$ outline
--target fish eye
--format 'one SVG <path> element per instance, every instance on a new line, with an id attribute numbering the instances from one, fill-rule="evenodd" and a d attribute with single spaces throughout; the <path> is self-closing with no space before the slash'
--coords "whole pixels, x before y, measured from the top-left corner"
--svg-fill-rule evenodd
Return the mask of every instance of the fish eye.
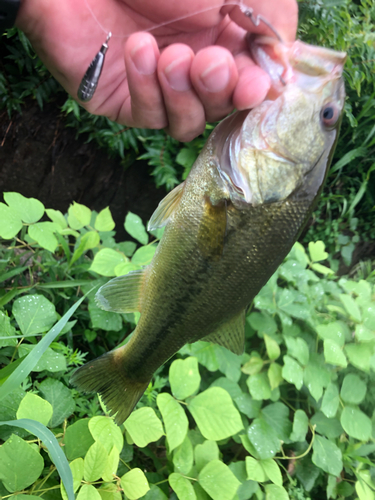
<path id="1" fill-rule="evenodd" d="M 321 113 L 321 118 L 322 122 L 325 127 L 330 128 L 334 126 L 337 122 L 339 118 L 340 114 L 338 107 L 336 105 L 332 103 L 328 103 L 322 108 Z"/>

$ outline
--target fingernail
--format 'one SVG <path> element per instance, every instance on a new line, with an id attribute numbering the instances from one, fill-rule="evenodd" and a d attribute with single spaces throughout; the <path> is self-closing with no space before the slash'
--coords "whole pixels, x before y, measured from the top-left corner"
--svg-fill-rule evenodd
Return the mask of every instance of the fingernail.
<path id="1" fill-rule="evenodd" d="M 154 50 L 152 45 L 148 42 L 142 42 L 132 50 L 131 55 L 133 62 L 137 69 L 140 74 L 145 75 L 150 75 L 155 72 L 157 67 L 157 63 Z"/>
<path id="2" fill-rule="evenodd" d="M 190 71 L 191 55 L 179 58 L 171 63 L 165 68 L 164 73 L 168 82 L 172 89 L 182 92 L 191 89 L 190 76 Z"/>
<path id="3" fill-rule="evenodd" d="M 210 92 L 219 92 L 223 90 L 228 85 L 230 74 L 228 63 L 227 59 L 223 59 L 213 63 L 202 73 L 200 77 L 202 82 L 206 89 Z"/>

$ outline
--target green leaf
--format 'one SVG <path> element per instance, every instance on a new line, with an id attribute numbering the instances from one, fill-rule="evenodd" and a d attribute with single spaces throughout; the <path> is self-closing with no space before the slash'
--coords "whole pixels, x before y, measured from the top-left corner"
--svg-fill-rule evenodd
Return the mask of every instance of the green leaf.
<path id="1" fill-rule="evenodd" d="M 265 486 L 265 490 L 266 496 L 265 500 L 289 500 L 289 496 L 286 490 L 281 486 L 273 484 L 269 484 Z"/>
<path id="2" fill-rule="evenodd" d="M 290 439 L 294 442 L 298 442 L 305 441 L 306 435 L 308 431 L 308 424 L 309 420 L 306 414 L 303 410 L 297 410 L 294 415 L 293 426 L 293 430 L 291 436 L 290 434 Z"/>
<path id="3" fill-rule="evenodd" d="M 78 494 L 76 500 L 101 500 L 101 497 L 97 489 L 93 486 L 88 484 L 84 484 L 80 489 Z"/>
<path id="4" fill-rule="evenodd" d="M 75 411 L 75 402 L 72 396 L 72 392 L 60 381 L 52 378 L 47 378 L 39 384 L 38 388 L 41 392 L 46 400 L 52 405 L 53 411 L 52 417 L 50 421 L 50 427 L 53 428 L 58 426 Z"/>
<path id="5" fill-rule="evenodd" d="M 90 432 L 88 427 L 89 419 L 80 419 L 73 424 L 67 427 L 64 438 L 65 447 L 65 451 L 66 455 L 69 460 L 73 460 L 79 457 L 84 457 L 90 447 L 94 442 L 94 440 Z"/>
<path id="6" fill-rule="evenodd" d="M 300 390 L 303 384 L 303 370 L 299 363 L 286 354 L 283 358 L 284 364 L 282 371 L 282 375 L 285 380 L 290 383 L 294 384 L 298 391 Z"/>
<path id="7" fill-rule="evenodd" d="M 317 325 L 316 328 L 318 334 L 321 338 L 325 340 L 329 339 L 333 341 L 341 347 L 343 347 L 347 338 L 350 338 L 350 332 L 347 324 L 342 321 L 336 321 L 323 325 Z"/>
<path id="8" fill-rule="evenodd" d="M 243 366 L 241 370 L 242 370 L 243 373 L 250 375 L 254 375 L 258 373 L 262 370 L 264 363 L 264 361 L 258 356 L 254 355 L 250 357 L 250 358 Z"/>
<path id="9" fill-rule="evenodd" d="M 346 403 L 359 404 L 363 401 L 366 395 L 367 389 L 366 385 L 357 375 L 353 374 L 347 374 L 344 379 L 342 385 L 341 389 L 340 394 L 342 398 Z"/>
<path id="10" fill-rule="evenodd" d="M 67 222 L 63 214 L 58 210 L 50 209 L 46 209 L 46 213 L 51 220 L 53 222 L 57 224 L 63 229 L 67 228 Z"/>
<path id="11" fill-rule="evenodd" d="M 267 478 L 265 471 L 262 466 L 260 461 L 256 460 L 255 458 L 247 456 L 245 459 L 246 461 L 246 466 L 247 478 L 254 481 L 261 482 L 265 482 Z"/>
<path id="12" fill-rule="evenodd" d="M 51 418 L 53 410 L 51 404 L 45 400 L 41 398 L 35 394 L 31 393 L 27 393 L 21 402 L 17 412 L 17 419 L 21 419 L 26 418 L 38 421 L 39 422 L 46 426 Z"/>
<path id="13" fill-rule="evenodd" d="M 110 451 L 105 469 L 102 475 L 103 480 L 106 481 L 110 482 L 114 480 L 116 475 L 119 464 L 120 457 L 120 453 L 118 449 L 114 446 L 111 451 Z"/>
<path id="14" fill-rule="evenodd" d="M 243 427 L 242 421 L 240 415 L 227 391 L 219 387 L 212 387 L 194 397 L 190 402 L 188 407 L 194 418 L 197 424 L 199 429 L 204 437 L 209 440 L 219 440 L 224 439 L 233 435 L 240 431 Z"/>
<path id="15" fill-rule="evenodd" d="M 43 216 L 44 212 L 44 206 L 41 202 L 34 198 L 27 198 L 20 194 L 15 192 L 8 192 L 4 194 L 4 199 L 11 209 L 23 222 L 28 223 L 32 223 L 36 222 Z"/>
<path id="16" fill-rule="evenodd" d="M 133 411 L 124 424 L 126 430 L 127 430 L 135 444 L 141 448 L 146 446 L 151 442 L 157 441 L 164 433 L 161 421 L 159 419 L 152 408 L 146 407 L 142 407 L 135 411 Z"/>
<path id="17" fill-rule="evenodd" d="M 328 258 L 328 254 L 325 250 L 325 244 L 321 241 L 320 240 L 316 242 L 310 242 L 308 245 L 309 253 L 312 261 L 314 262 L 318 262 L 326 260 Z"/>
<path id="18" fill-rule="evenodd" d="M 340 294 L 340 296 L 339 297 L 345 308 L 348 313 L 355 321 L 360 322 L 362 318 L 361 316 L 362 316 L 359 308 L 352 296 L 345 294 Z"/>
<path id="19" fill-rule="evenodd" d="M 87 250 L 92 249 L 98 246 L 100 242 L 99 234 L 95 231 L 89 231 L 83 235 L 80 240 L 78 246 L 75 251 L 70 262 L 70 266 L 80 258 Z"/>
<path id="20" fill-rule="evenodd" d="M 355 489 L 359 498 L 359 500 L 373 500 L 375 499 L 375 495 L 373 491 L 362 479 L 361 481 L 357 481 L 355 484 Z"/>
<path id="21" fill-rule="evenodd" d="M 374 330 L 371 330 L 364 325 L 362 324 L 356 324 L 355 327 L 355 333 L 356 339 L 360 342 L 369 342 L 375 340 L 375 334 Z"/>
<path id="22" fill-rule="evenodd" d="M 198 444 L 195 448 L 194 452 L 195 458 L 195 463 L 198 473 L 205 465 L 213 460 L 219 459 L 219 449 L 216 441 L 206 440 L 202 444 Z"/>
<path id="23" fill-rule="evenodd" d="M 293 357 L 300 362 L 304 366 L 308 364 L 309 358 L 309 348 L 305 340 L 299 337 L 295 338 L 289 336 L 283 335 L 288 350 L 288 354 Z"/>
<path id="24" fill-rule="evenodd" d="M 10 319 L 7 315 L 0 311 L 0 337 L 4 337 L 0 341 L 0 347 L 13 346 L 17 345 L 17 340 L 14 338 L 9 338 L 15 336 L 16 330 L 11 324 Z"/>
<path id="25" fill-rule="evenodd" d="M 349 344 L 345 346 L 345 352 L 348 357 L 351 364 L 357 368 L 366 372 L 368 372 L 370 368 L 370 361 L 372 353 L 368 345 L 364 344 Z"/>
<path id="26" fill-rule="evenodd" d="M 81 484 L 82 478 L 83 480 L 84 466 L 84 462 L 82 458 L 78 458 L 70 463 L 69 466 L 71 470 L 73 478 L 73 491 L 76 492 Z M 60 488 L 61 494 L 63 498 L 63 500 L 68 500 L 68 497 L 63 483 L 61 481 Z"/>
<path id="27" fill-rule="evenodd" d="M 120 314 L 113 312 L 105 311 L 98 307 L 94 300 L 90 300 L 89 303 L 88 308 L 93 329 L 101 329 L 107 331 L 121 331 L 123 322 Z"/>
<path id="28" fill-rule="evenodd" d="M 326 417 L 331 418 L 335 417 L 339 406 L 340 401 L 339 396 L 339 392 L 336 384 L 330 383 L 327 387 L 324 394 L 321 407 L 321 411 L 323 412 Z"/>
<path id="29" fill-rule="evenodd" d="M 289 418 L 289 410 L 287 406 L 280 402 L 276 402 L 268 405 L 262 409 L 261 413 L 263 418 L 272 428 L 277 437 L 284 442 L 288 442 L 290 434 L 292 430 L 292 425 Z"/>
<path id="30" fill-rule="evenodd" d="M 316 432 L 322 434 L 330 439 L 334 439 L 339 437 L 343 433 L 343 429 L 338 419 L 336 418 L 327 418 L 323 413 L 318 411 L 312 416 L 311 420 L 311 424 L 316 425 Z"/>
<path id="31" fill-rule="evenodd" d="M 57 372 L 66 370 L 66 359 L 64 355 L 60 353 L 54 351 L 50 348 L 47 348 L 39 360 L 36 364 L 31 370 L 35 372 L 40 372 L 46 370 L 50 372 Z M 18 350 L 20 356 L 31 355 L 37 346 L 32 345 L 23 343 Z"/>
<path id="32" fill-rule="evenodd" d="M 20 217 L 11 209 L 6 205 L 4 203 L 0 203 L 0 237 L 7 239 L 13 239 L 18 233 L 21 230 L 23 225 Z"/>
<path id="33" fill-rule="evenodd" d="M 339 476 L 341 472 L 343 467 L 341 450 L 332 442 L 327 439 L 327 438 L 315 435 L 313 446 L 313 450 L 312 461 L 315 465 L 324 471 L 337 477 Z"/>
<path id="34" fill-rule="evenodd" d="M 95 229 L 102 232 L 107 231 L 112 231 L 115 227 L 115 223 L 113 220 L 109 207 L 107 207 L 100 211 L 96 218 L 95 223 Z"/>
<path id="35" fill-rule="evenodd" d="M 238 480 L 228 466 L 219 460 L 211 460 L 201 471 L 198 477 L 199 483 L 206 492 L 215 500 L 232 500 L 237 491 L 237 490 L 241 483 Z"/>
<path id="36" fill-rule="evenodd" d="M 313 271 L 320 273 L 324 275 L 334 274 L 334 271 L 331 269 L 325 266 L 318 263 L 314 263 L 310 265 Z"/>
<path id="37" fill-rule="evenodd" d="M 77 230 L 81 229 L 81 228 L 90 224 L 91 216 L 91 210 L 87 207 L 78 203 L 74 202 L 70 206 L 68 210 L 68 221 L 69 225 L 72 229 Z"/>
<path id="38" fill-rule="evenodd" d="M 361 441 L 366 441 L 370 439 L 372 430 L 372 424 L 370 418 L 357 408 L 346 406 L 343 410 L 341 416 L 340 421 L 343 428 L 348 435 L 352 437 Z"/>
<path id="39" fill-rule="evenodd" d="M 107 417 L 101 416 L 98 416 L 90 418 L 88 426 L 92 436 L 93 436 L 94 440 L 100 442 L 109 454 L 114 446 L 120 453 L 123 447 L 124 443 L 123 435 L 120 428 L 115 424 L 113 420 Z"/>
<path id="40" fill-rule="evenodd" d="M 31 335 L 46 332 L 53 324 L 57 318 L 55 307 L 51 302 L 42 295 L 26 295 L 15 300 L 12 310 L 14 316 L 21 330 L 24 335 Z"/>
<path id="41" fill-rule="evenodd" d="M 261 333 L 269 335 L 273 335 L 277 330 L 277 324 L 274 318 L 265 312 L 263 311 L 261 312 L 252 312 L 247 318 L 247 320 L 250 324 L 253 329 Z"/>
<path id="42" fill-rule="evenodd" d="M 165 427 L 169 450 L 171 452 L 183 442 L 187 434 L 188 428 L 188 420 L 184 410 L 178 402 L 168 393 L 160 393 L 157 397 L 157 404 L 162 415 Z"/>
<path id="43" fill-rule="evenodd" d="M 197 498 L 193 487 L 191 483 L 188 479 L 177 473 L 171 473 L 168 478 L 169 483 L 172 489 L 176 493 L 178 500 L 197 500 Z"/>
<path id="44" fill-rule="evenodd" d="M 270 360 L 276 360 L 280 355 L 280 348 L 277 342 L 266 334 L 264 334 L 264 338 L 266 346 L 267 353 Z"/>
<path id="45" fill-rule="evenodd" d="M 278 387 L 282 382 L 283 381 L 282 372 L 282 368 L 279 364 L 275 363 L 271 363 L 267 373 L 270 385 L 271 391 Z"/>
<path id="46" fill-rule="evenodd" d="M 150 484 L 150 489 L 143 498 L 143 500 L 168 500 L 167 496 L 164 493 L 159 487 L 154 485 L 155 484 Z M 117 500 L 121 500 L 121 496 L 120 498 Z M 105 500 L 107 499 L 102 499 Z"/>
<path id="47" fill-rule="evenodd" d="M 347 361 L 345 355 L 339 345 L 332 340 L 328 339 L 324 341 L 324 355 L 326 363 L 328 363 L 345 368 L 347 367 Z"/>
<path id="48" fill-rule="evenodd" d="M 32 240 L 36 241 L 41 247 L 46 249 L 52 253 L 56 250 L 58 244 L 57 237 L 53 234 L 61 229 L 59 225 L 52 222 L 47 221 L 45 222 L 40 222 L 29 226 L 28 230 L 28 234 Z"/>
<path id="49" fill-rule="evenodd" d="M 267 459 L 265 460 L 261 460 L 261 465 L 266 475 L 271 482 L 279 486 L 282 486 L 283 482 L 282 475 L 279 467 L 275 460 L 271 459 Z"/>
<path id="50" fill-rule="evenodd" d="M 121 487 L 123 488 L 125 496 L 130 500 L 135 500 L 139 498 L 144 496 L 150 488 L 147 479 L 142 470 L 138 468 L 134 468 L 121 477 Z"/>
<path id="51" fill-rule="evenodd" d="M 262 418 L 256 418 L 252 423 L 248 430 L 248 436 L 251 443 L 254 447 L 258 454 L 261 459 L 266 459 L 274 457 L 280 448 L 280 441 L 276 434 L 274 430 L 268 422 Z"/>
<path id="52" fill-rule="evenodd" d="M 179 445 L 175 450 L 173 454 L 173 462 L 175 471 L 185 475 L 188 475 L 193 465 L 194 460 L 193 451 L 193 447 L 191 442 L 188 436 L 186 436 L 182 444 Z"/>
<path id="53" fill-rule="evenodd" d="M 157 246 L 153 244 L 154 245 L 149 245 L 138 248 L 131 259 L 133 265 L 140 266 L 144 266 L 148 265 L 151 261 L 155 253 Z"/>
<path id="54" fill-rule="evenodd" d="M 310 359 L 310 360 L 304 371 L 303 377 L 303 381 L 316 401 L 319 401 L 323 393 L 323 388 L 329 385 L 330 379 L 330 374 L 325 367 L 321 364 L 319 358 L 319 362 Z"/>
<path id="55" fill-rule="evenodd" d="M 125 256 L 121 253 L 109 248 L 103 248 L 97 252 L 91 265 L 90 270 L 95 272 L 103 276 L 111 277 L 116 275 L 115 270 L 116 266 L 126 262 Z"/>
<path id="56" fill-rule="evenodd" d="M 96 481 L 101 478 L 106 468 L 108 460 L 108 454 L 106 450 L 103 445 L 99 442 L 94 442 L 94 444 L 90 446 L 89 450 L 88 450 L 84 459 L 84 477 L 85 481 L 91 482 Z"/>
<path id="57" fill-rule="evenodd" d="M 129 211 L 126 217 L 124 225 L 126 232 L 142 244 L 145 245 L 148 243 L 148 236 L 146 230 L 144 226 L 141 218 L 137 215 Z"/>
<path id="58" fill-rule="evenodd" d="M 247 380 L 247 384 L 251 395 L 253 399 L 258 400 L 265 400 L 271 398 L 271 389 L 267 374 L 263 372 L 264 373 L 258 373 L 254 375 L 250 375 L 250 376 Z"/>

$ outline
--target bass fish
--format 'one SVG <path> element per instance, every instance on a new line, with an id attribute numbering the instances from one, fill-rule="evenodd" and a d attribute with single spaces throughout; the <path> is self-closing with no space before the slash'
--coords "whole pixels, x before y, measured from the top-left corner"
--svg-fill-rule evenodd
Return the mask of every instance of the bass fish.
<path id="1" fill-rule="evenodd" d="M 337 140 L 345 96 L 342 74 L 346 54 L 297 42 L 287 44 L 262 37 L 249 41 L 251 52 L 257 63 L 269 73 L 272 82 L 273 100 L 267 100 L 254 110 L 238 112 L 226 118 L 215 128 L 197 159 L 187 179 L 164 198 L 150 220 L 149 229 L 166 227 L 151 264 L 144 268 L 113 279 L 99 289 L 96 295 L 97 304 L 104 310 L 124 313 L 138 311 L 142 314 L 132 336 L 127 344 L 88 363 L 74 373 L 71 382 L 82 391 L 99 393 L 119 425 L 127 418 L 147 387 L 155 370 L 187 343 L 203 340 L 219 344 L 238 354 L 243 353 L 245 314 L 253 299 L 285 258 L 309 218 L 323 185 Z"/>

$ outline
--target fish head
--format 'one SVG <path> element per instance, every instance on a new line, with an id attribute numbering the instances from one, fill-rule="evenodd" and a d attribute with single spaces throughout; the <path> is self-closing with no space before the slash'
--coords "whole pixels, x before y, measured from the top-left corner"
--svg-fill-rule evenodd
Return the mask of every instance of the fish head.
<path id="1" fill-rule="evenodd" d="M 287 44 L 263 37 L 250 40 L 251 54 L 259 65 L 268 72 L 272 82 L 271 97 L 249 112 L 243 112 L 234 118 L 229 117 L 228 124 L 236 122 L 236 125 L 220 147 L 219 172 L 230 187 L 231 197 L 237 201 L 241 199 L 246 203 L 256 205 L 284 200 L 303 185 L 307 175 L 314 169 L 320 169 L 320 182 L 316 187 L 317 192 L 324 180 L 336 143 L 345 100 L 345 91 L 342 75 L 346 54 L 323 48 L 312 46 L 299 41 Z M 225 125 L 219 132 L 217 138 L 223 140 Z"/>

